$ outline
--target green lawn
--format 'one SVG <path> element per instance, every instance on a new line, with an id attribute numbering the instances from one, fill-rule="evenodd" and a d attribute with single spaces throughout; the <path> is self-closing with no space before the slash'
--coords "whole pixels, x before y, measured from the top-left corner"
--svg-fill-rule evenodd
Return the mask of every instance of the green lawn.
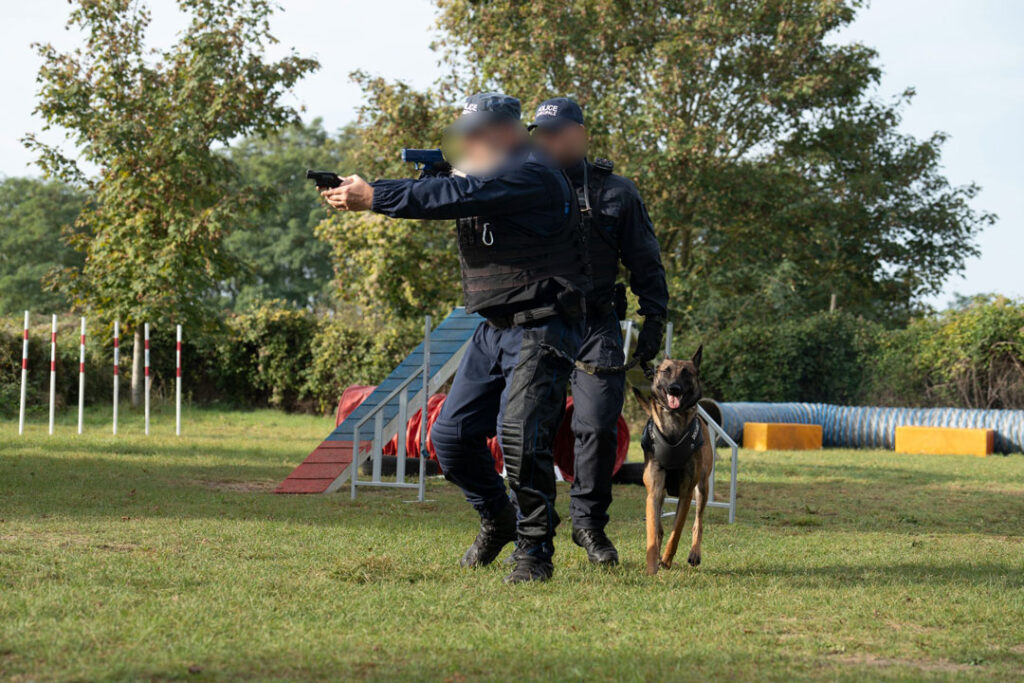
<path id="1" fill-rule="evenodd" d="M 25 437 L 16 436 L 16 420 L 0 423 L 0 677 L 11 680 L 178 679 L 588 679 L 910 679 L 973 676 L 1009 680 L 1024 677 L 1024 457 L 924 457 L 872 451 L 742 454 L 737 524 L 727 526 L 725 510 L 710 510 L 700 569 L 682 564 L 653 578 L 643 576 L 642 488 L 617 487 L 611 531 L 625 562 L 615 571 L 596 571 L 567 539 L 567 524 L 559 535 L 555 579 L 544 585 L 505 587 L 502 567 L 463 572 L 456 562 L 475 532 L 474 515 L 450 484 L 432 479 L 428 505 L 406 504 L 404 492 L 365 489 L 355 504 L 346 496 L 275 496 L 268 491 L 330 431 L 331 419 L 262 412 L 189 411 L 184 438 L 173 437 L 173 414 L 157 414 L 152 437 L 142 437 L 139 416 L 125 415 L 121 437 L 110 437 L 108 412 L 95 411 L 80 438 L 69 414 L 51 438 L 37 417 Z M 567 519 L 567 495 L 560 495 L 559 508 Z"/>

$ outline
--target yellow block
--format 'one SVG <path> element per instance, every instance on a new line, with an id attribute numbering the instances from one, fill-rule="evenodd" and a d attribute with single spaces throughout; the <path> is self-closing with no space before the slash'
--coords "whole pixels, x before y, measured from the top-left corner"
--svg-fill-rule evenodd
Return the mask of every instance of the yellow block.
<path id="1" fill-rule="evenodd" d="M 763 423 L 745 422 L 743 432 L 743 447 L 761 451 L 770 450 L 814 450 L 822 448 L 822 425 L 786 423 Z"/>
<path id="2" fill-rule="evenodd" d="M 953 428 L 918 426 L 897 426 L 895 433 L 895 451 L 900 453 L 915 454 L 937 454 L 986 456 L 994 452 L 994 430 L 979 428 Z"/>

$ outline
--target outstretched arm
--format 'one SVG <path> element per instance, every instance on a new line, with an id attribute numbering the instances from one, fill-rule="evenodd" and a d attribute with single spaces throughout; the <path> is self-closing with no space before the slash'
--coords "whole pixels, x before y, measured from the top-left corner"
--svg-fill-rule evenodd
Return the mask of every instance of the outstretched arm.
<path id="1" fill-rule="evenodd" d="M 556 199 L 547 177 L 527 165 L 496 177 L 484 178 L 472 176 L 430 177 L 419 179 L 378 180 L 370 184 L 358 176 L 347 176 L 338 188 L 326 190 L 321 193 L 331 206 L 339 210 L 356 211 L 372 210 L 392 217 L 422 219 L 451 219 L 514 210 L 519 211 L 551 205 Z"/>

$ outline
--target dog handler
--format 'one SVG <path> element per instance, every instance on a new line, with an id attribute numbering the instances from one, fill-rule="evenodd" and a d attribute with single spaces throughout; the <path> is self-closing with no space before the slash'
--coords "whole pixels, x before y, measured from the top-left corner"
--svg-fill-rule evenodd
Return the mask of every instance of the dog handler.
<path id="1" fill-rule="evenodd" d="M 647 363 L 660 352 L 667 311 L 668 292 L 658 241 L 636 185 L 628 179 L 612 173 L 612 162 L 602 159 L 588 160 L 588 139 L 580 106 L 569 98 L 554 98 L 541 103 L 529 128 L 540 145 L 567 172 L 578 194 L 592 267 L 594 288 L 587 300 L 587 325 L 578 359 L 587 365 L 604 368 L 624 365 L 623 348 L 619 320 L 625 313 L 625 285 L 616 284 L 620 261 L 630 271 L 629 287 L 639 300 L 639 313 L 645 318 L 632 359 Z M 624 402 L 625 373 L 590 374 L 578 368 L 570 375 L 574 407 L 572 426 L 575 436 L 574 480 L 571 489 L 572 540 L 586 550 L 590 561 L 596 564 L 617 564 L 619 555 L 604 530 L 608 520 L 607 510 L 612 500 L 612 477 L 617 445 L 616 424 Z"/>
<path id="2" fill-rule="evenodd" d="M 341 186 L 321 193 L 335 209 L 353 211 L 370 210 L 393 217 L 420 219 L 456 219 L 465 307 L 487 319 L 475 331 L 431 436 L 446 477 L 460 487 L 481 518 L 479 534 L 460 562 L 465 568 L 490 564 L 509 542 L 517 541 L 516 566 L 505 579 L 508 584 L 547 579 L 552 575 L 553 538 L 559 519 L 554 507 L 556 490 L 551 445 L 564 408 L 566 387 L 571 367 L 561 354 L 577 355 L 583 332 L 585 296 L 591 283 L 575 195 L 564 173 L 531 144 L 521 119 L 520 101 L 501 93 L 482 93 L 468 97 L 461 115 L 448 131 L 462 140 L 462 170 L 472 169 L 470 174 L 368 182 L 357 176 L 345 177 Z M 485 441 L 498 432 L 509 482 L 518 506 L 518 518 Z"/>

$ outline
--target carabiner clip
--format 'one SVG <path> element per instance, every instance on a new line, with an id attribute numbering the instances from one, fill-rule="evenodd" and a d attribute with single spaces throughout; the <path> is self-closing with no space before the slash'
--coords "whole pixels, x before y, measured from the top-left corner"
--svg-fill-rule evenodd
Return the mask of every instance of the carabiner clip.
<path id="1" fill-rule="evenodd" d="M 489 246 L 493 245 L 494 239 L 493 233 L 491 232 L 489 223 L 484 223 L 482 227 L 482 242 L 485 246 Z"/>

